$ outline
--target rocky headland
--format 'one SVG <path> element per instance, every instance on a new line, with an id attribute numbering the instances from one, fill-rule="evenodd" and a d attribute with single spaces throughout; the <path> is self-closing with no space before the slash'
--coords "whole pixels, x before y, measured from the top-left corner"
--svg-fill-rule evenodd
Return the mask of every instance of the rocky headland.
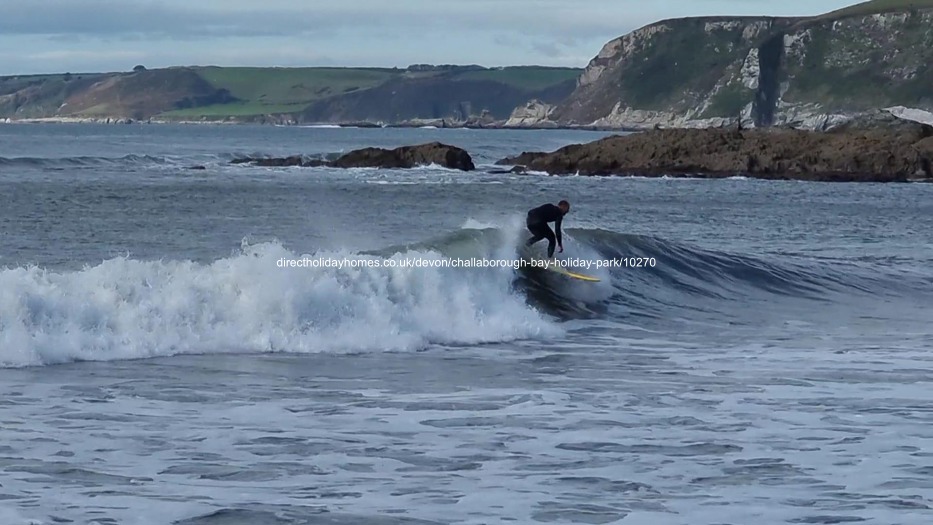
<path id="1" fill-rule="evenodd" d="M 784 128 L 756 129 L 660 129 L 620 136 L 613 136 L 586 144 L 571 145 L 552 152 L 528 152 L 498 161 L 500 165 L 521 166 L 520 170 L 558 175 L 584 175 L 663 176 L 709 178 L 744 176 L 761 179 L 851 182 L 933 182 L 933 127 L 918 122 L 896 121 L 885 127 L 844 126 L 828 133 Z"/>

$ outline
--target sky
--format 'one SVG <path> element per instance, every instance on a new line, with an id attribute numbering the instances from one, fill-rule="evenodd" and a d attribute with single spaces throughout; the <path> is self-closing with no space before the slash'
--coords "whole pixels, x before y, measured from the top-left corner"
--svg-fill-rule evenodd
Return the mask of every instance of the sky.
<path id="1" fill-rule="evenodd" d="M 184 65 L 259 66 L 340 66 L 405 67 L 412 64 L 538 65 L 584 67 L 607 41 L 660 19 L 690 16 L 737 15 L 803 16 L 822 13 L 856 3 L 852 0 L 0 0 L 0 75 L 124 71 L 140 64 L 150 68 Z"/>

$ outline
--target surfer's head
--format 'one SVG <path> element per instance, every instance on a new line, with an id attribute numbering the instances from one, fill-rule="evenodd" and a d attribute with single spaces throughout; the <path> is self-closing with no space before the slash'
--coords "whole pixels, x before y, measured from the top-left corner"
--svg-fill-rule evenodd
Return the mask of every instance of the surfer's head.
<path id="1" fill-rule="evenodd" d="M 570 208 L 570 203 L 566 200 L 561 200 L 558 204 L 558 206 L 563 213 L 563 214 L 567 214 L 569 212 Z"/>

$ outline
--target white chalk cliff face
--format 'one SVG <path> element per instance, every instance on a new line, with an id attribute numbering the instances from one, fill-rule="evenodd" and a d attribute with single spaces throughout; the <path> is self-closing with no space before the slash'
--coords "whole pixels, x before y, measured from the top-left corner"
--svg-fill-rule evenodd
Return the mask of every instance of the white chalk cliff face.
<path id="1" fill-rule="evenodd" d="M 516 110 L 508 126 L 594 126 L 633 129 L 669 127 L 776 126 L 828 130 L 866 113 L 899 106 L 924 111 L 933 110 L 933 23 L 933 10 L 912 10 L 846 18 L 705 18 L 670 20 L 648 26 L 607 43 L 581 75 L 573 95 L 554 107 L 534 103 Z"/>

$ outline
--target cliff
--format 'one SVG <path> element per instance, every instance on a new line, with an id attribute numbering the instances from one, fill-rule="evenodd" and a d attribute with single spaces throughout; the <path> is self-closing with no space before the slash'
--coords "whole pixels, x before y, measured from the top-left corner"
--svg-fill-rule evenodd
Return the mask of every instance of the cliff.
<path id="1" fill-rule="evenodd" d="M 830 129 L 864 112 L 898 106 L 926 110 L 933 110 L 933 69 L 928 67 L 933 57 L 933 0 L 879 0 L 814 18 L 775 18 L 763 17 L 674 19 L 656 23 L 609 42 L 585 68 L 572 95 L 552 108 L 536 107 L 529 116 L 529 105 L 517 108 L 508 124 L 518 126 L 594 126 L 635 129 L 659 127 L 720 127 L 740 123 L 744 126 L 785 126 L 816 130 Z"/>

